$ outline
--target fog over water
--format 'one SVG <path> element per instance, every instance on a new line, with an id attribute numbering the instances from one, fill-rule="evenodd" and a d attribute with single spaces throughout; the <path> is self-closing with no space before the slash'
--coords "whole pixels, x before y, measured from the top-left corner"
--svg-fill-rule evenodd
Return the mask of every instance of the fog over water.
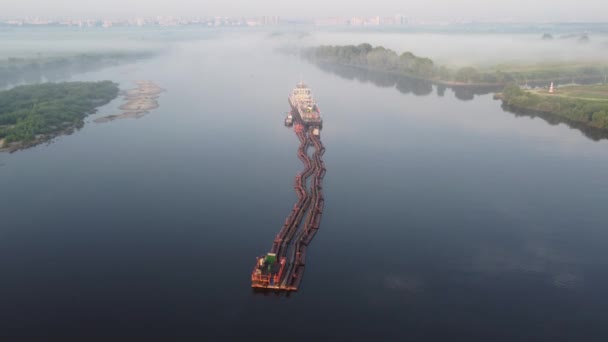
<path id="1" fill-rule="evenodd" d="M 311 30 L 304 27 L 297 30 L 276 28 L 246 35 L 263 36 L 268 35 L 268 43 L 275 43 L 280 47 L 300 48 L 322 44 L 331 45 L 353 44 L 357 45 L 364 42 L 392 49 L 400 53 L 408 51 L 420 56 L 428 57 L 439 63 L 454 66 L 474 65 L 479 66 L 492 66 L 504 63 L 522 64 L 573 61 L 604 61 L 608 50 L 608 33 L 595 32 L 588 34 L 590 41 L 583 44 L 576 39 L 586 32 L 576 28 L 571 31 L 563 31 L 563 28 L 547 28 L 546 33 L 553 33 L 555 39 L 548 41 L 541 40 L 543 29 L 533 33 L 478 33 L 474 34 L 438 32 L 434 33 L 416 32 L 360 32 Z M 177 42 L 185 40 L 195 40 L 238 36 L 244 34 L 237 29 L 230 33 L 219 30 L 182 28 L 174 29 L 149 29 L 71 30 L 50 28 L 0 31 L 0 39 L 3 43 L 3 48 L 0 52 L 0 60 L 12 57 L 28 57 L 114 51 L 162 50 L 172 46 Z"/>
<path id="2" fill-rule="evenodd" d="M 590 35 L 590 42 L 581 44 L 577 39 L 581 33 L 572 38 L 561 38 L 559 33 L 555 33 L 555 39 L 548 41 L 541 40 L 542 33 L 498 34 L 484 33 L 474 34 L 452 33 L 435 33 L 379 32 L 354 34 L 350 32 L 312 32 L 301 39 L 300 44 L 315 46 L 320 44 L 329 45 L 359 44 L 367 42 L 375 46 L 383 46 L 399 53 L 410 51 L 417 55 L 428 57 L 441 64 L 452 66 L 492 66 L 505 63 L 521 64 L 562 62 L 567 61 L 604 61 L 608 53 L 608 34 L 599 33 Z M 293 44 L 293 36 L 284 37 L 285 44 Z"/>
<path id="3" fill-rule="evenodd" d="M 299 341 L 333 340 L 507 341 L 607 341 L 607 267 L 608 139 L 595 140 L 564 124 L 506 112 L 490 93 L 464 101 L 449 89 L 439 92 L 435 86 L 406 81 L 399 84 L 323 69 L 285 51 L 285 47 L 367 42 L 434 58 L 449 64 L 538 60 L 555 55 L 565 59 L 601 55 L 603 36 L 592 34 L 586 46 L 568 40 L 540 41 L 540 34 L 487 34 L 302 32 L 185 30 L 115 30 L 87 32 L 26 30 L 0 33 L 2 57 L 55 55 L 128 49 L 158 51 L 153 57 L 94 70 L 64 75 L 64 80 L 114 80 L 123 89 L 132 88 L 134 80 L 152 80 L 167 91 L 158 99 L 160 107 L 142 118 L 95 125 L 93 119 L 119 112 L 119 98 L 98 110 L 78 132 L 25 151 L 0 154 L 0 274 L 0 340 L 119 338 L 229 340 L 248 340 L 265 337 Z M 301 78 L 311 86 L 323 114 L 326 175 L 323 185 L 326 203 L 320 229 L 309 247 L 302 290 L 290 296 L 252 293 L 249 279 L 256 257 L 267 252 L 296 199 L 292 180 L 303 167 L 297 156 L 298 140 L 292 129 L 283 127 L 288 93 Z"/>

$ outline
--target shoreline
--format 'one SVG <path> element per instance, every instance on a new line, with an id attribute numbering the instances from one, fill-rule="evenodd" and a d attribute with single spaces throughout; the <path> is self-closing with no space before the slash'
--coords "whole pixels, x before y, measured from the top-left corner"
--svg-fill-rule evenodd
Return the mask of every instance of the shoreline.
<path id="1" fill-rule="evenodd" d="M 545 94 L 533 91 L 525 90 L 515 86 L 505 88 L 503 92 L 494 94 L 493 99 L 501 101 L 503 109 L 518 114 L 546 117 L 551 116 L 573 127 L 579 128 L 583 127 L 591 131 L 596 135 L 608 134 L 608 116 L 608 99 L 600 99 L 568 96 L 565 90 L 563 94 L 558 91 L 556 94 Z M 578 86 L 578 88 L 584 88 L 587 86 Z"/>
<path id="2" fill-rule="evenodd" d="M 54 138 L 61 136 L 70 135 L 79 130 L 85 125 L 81 122 L 68 126 L 62 130 L 55 132 L 51 134 L 45 134 L 38 137 L 34 140 L 25 142 L 16 142 L 12 143 L 7 147 L 1 147 L 4 139 L 0 140 L 0 153 L 6 152 L 11 153 L 37 146 L 43 144 L 47 143 L 48 144 L 52 143 Z"/>
<path id="3" fill-rule="evenodd" d="M 415 75 L 399 72 L 370 67 L 368 66 L 330 61 L 319 59 L 312 59 L 311 61 L 315 64 L 335 65 L 355 68 L 367 71 L 370 71 L 398 76 L 432 83 L 436 85 L 450 87 L 473 88 L 494 88 L 498 89 L 512 83 L 521 84 L 520 82 L 500 82 L 496 83 L 480 82 L 472 82 L 470 83 L 446 80 L 434 78 L 427 78 Z M 577 77 L 562 77 L 547 79 L 530 79 L 525 82 L 525 84 L 539 85 L 554 82 L 558 83 L 576 81 L 584 83 L 600 82 L 604 80 L 604 76 Z"/>

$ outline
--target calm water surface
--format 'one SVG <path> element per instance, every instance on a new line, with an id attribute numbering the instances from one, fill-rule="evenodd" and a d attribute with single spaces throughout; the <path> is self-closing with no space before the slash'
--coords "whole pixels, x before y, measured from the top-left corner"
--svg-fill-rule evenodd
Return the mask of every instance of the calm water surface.
<path id="1" fill-rule="evenodd" d="M 608 141 L 592 141 L 575 129 L 504 112 L 490 94 L 462 102 L 449 91 L 421 96 L 334 75 L 292 56 L 273 52 L 275 44 L 263 35 L 229 35 L 224 38 L 176 43 L 167 54 L 147 61 L 74 76 L 74 80 L 112 79 L 129 89 L 133 80 L 151 79 L 167 90 L 160 98 L 161 107 L 141 119 L 95 124 L 93 118 L 118 113 L 119 99 L 89 118 L 84 128 L 49 145 L 0 156 L 0 335 L 7 340 L 51 337 L 120 336 L 218 340 L 253 339 L 308 341 L 330 337 L 334 340 L 501 341 L 603 341 L 607 340 L 608 223 Z M 301 77 L 313 88 L 325 118 L 322 136 L 327 152 L 324 157 L 328 170 L 324 183 L 326 205 L 321 228 L 310 248 L 302 291 L 288 296 L 253 294 L 249 277 L 256 256 L 266 252 L 294 202 L 293 177 L 302 167 L 296 155 L 298 141 L 294 133 L 281 124 L 288 108 L 286 95 Z"/>

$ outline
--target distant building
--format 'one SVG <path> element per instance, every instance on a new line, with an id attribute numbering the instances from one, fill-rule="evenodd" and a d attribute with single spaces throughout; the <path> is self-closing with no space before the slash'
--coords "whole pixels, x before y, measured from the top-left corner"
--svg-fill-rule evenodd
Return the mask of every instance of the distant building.
<path id="1" fill-rule="evenodd" d="M 405 25 L 408 23 L 407 19 L 403 16 L 398 14 L 398 15 L 384 17 L 376 16 L 367 17 L 357 16 L 350 17 L 349 19 L 345 19 L 342 17 L 332 17 L 317 19 L 314 20 L 315 25 L 320 26 L 343 26 L 347 25 L 354 26 L 380 26 L 385 25 L 390 26 L 401 25 Z"/>
<path id="2" fill-rule="evenodd" d="M 361 17 L 355 17 L 357 16 L 350 18 L 350 25 L 355 26 L 360 26 L 364 24 L 364 19 Z"/>
<path id="3" fill-rule="evenodd" d="M 315 25 L 320 26 L 341 26 L 346 25 L 348 21 L 345 18 L 341 17 L 331 17 L 327 18 L 317 19 L 315 21 Z"/>
<path id="4" fill-rule="evenodd" d="M 408 22 L 407 18 L 405 16 L 398 14 L 397 13 L 394 17 L 395 23 L 397 25 L 406 25 Z"/>
<path id="5" fill-rule="evenodd" d="M 261 21 L 261 25 L 278 25 L 280 20 L 278 16 L 263 16 L 260 21 Z"/>

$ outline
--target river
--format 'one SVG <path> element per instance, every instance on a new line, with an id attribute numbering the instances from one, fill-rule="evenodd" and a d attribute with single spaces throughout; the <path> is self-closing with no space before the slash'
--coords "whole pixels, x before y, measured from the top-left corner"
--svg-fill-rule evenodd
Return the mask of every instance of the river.
<path id="1" fill-rule="evenodd" d="M 72 76 L 72 80 L 113 80 L 130 89 L 133 80 L 150 79 L 166 90 L 159 99 L 160 107 L 144 117 L 96 124 L 94 118 L 119 113 L 120 99 L 110 103 L 88 118 L 83 129 L 48 144 L 11 154 L 0 154 L 0 336 L 7 340 L 52 337 L 135 337 L 218 340 L 252 339 L 283 340 L 367 340 L 606 341 L 608 334 L 605 290 L 608 286 L 608 210 L 608 140 L 594 141 L 575 128 L 505 112 L 489 93 L 463 102 L 451 91 L 409 92 L 328 72 L 295 56 L 275 50 L 277 43 L 270 35 L 234 33 L 196 40 L 190 32 L 188 38 L 171 44 L 163 54 L 152 59 Z M 293 131 L 283 126 L 288 91 L 302 78 L 313 89 L 325 120 L 321 136 L 326 149 L 325 208 L 320 229 L 309 248 L 302 290 L 291 295 L 257 294 L 250 290 L 250 274 L 257 256 L 266 253 L 296 199 L 292 180 L 302 166 L 296 155 L 299 141 Z"/>

